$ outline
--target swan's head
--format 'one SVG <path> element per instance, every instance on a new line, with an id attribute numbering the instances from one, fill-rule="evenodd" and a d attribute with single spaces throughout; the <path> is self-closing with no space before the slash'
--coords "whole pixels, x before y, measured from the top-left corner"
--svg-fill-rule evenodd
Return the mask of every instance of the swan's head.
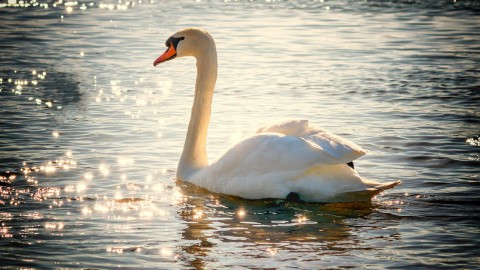
<path id="1" fill-rule="evenodd" d="M 175 58 L 186 56 L 192 56 L 198 59 L 200 57 L 206 55 L 210 53 L 215 53 L 216 58 L 216 53 L 215 44 L 210 34 L 204 30 L 197 28 L 188 28 L 177 32 L 168 38 L 165 43 L 167 50 L 160 56 L 154 61 L 153 65 L 156 66 L 161 63 L 171 60 Z"/>

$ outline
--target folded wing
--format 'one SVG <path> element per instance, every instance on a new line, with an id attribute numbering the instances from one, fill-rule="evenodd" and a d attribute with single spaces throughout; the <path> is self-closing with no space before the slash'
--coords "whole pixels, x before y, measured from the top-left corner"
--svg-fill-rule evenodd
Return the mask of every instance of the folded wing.
<path id="1" fill-rule="evenodd" d="M 320 152 L 327 156 L 329 156 L 331 161 L 327 162 L 327 164 L 340 164 L 350 162 L 366 154 L 366 151 L 356 144 L 346 139 L 329 132 L 319 127 L 311 126 L 307 120 L 289 120 L 264 127 L 258 130 L 257 133 L 278 133 L 303 139 Z"/>

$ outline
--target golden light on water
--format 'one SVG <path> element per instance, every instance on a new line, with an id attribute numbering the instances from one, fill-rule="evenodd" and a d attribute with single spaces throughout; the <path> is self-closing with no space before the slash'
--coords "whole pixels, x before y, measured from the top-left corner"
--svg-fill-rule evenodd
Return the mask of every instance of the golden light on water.
<path id="1" fill-rule="evenodd" d="M 396 210 L 397 214 L 398 213 L 402 212 L 402 205 L 404 205 L 404 201 L 402 200 L 386 200 L 381 203 L 390 207 L 397 207 Z M 416 197 L 417 199 L 421 197 L 418 194 Z M 405 196 L 409 194 L 407 193 L 405 193 Z"/>
<path id="2" fill-rule="evenodd" d="M 3 238 L 12 238 L 13 236 L 13 234 L 9 233 L 9 229 L 8 227 L 4 227 L 6 226 L 5 223 L 2 223 L 0 227 L 0 237 Z"/>
<path id="3" fill-rule="evenodd" d="M 203 216 L 204 215 L 202 210 L 200 209 L 194 209 L 192 218 L 195 220 L 201 219 Z"/>
<path id="4" fill-rule="evenodd" d="M 308 221 L 309 220 L 306 216 L 302 215 L 296 215 L 296 216 L 292 221 L 292 222 L 297 223 L 304 223 Z"/>
<path id="5" fill-rule="evenodd" d="M 28 33 L 47 42 L 51 32 L 54 42 L 63 32 L 67 37 L 56 42 L 53 50 L 32 44 L 31 53 L 38 49 L 41 55 L 30 67 L 15 74 L 6 67 L 0 79 L 0 95 L 7 101 L 27 105 L 11 118 L 12 125 L 21 124 L 11 137 L 19 152 L 10 152 L 13 162 L 25 162 L 22 170 L 9 164 L 5 167 L 15 174 L 0 174 L 0 191 L 15 194 L 0 198 L 0 237 L 13 248 L 6 259 L 20 258 L 23 266 L 31 258 L 33 267 L 47 265 L 63 268 L 73 265 L 148 266 L 156 265 L 204 269 L 233 265 L 286 269 L 304 266 L 353 267 L 357 265 L 394 266 L 413 252 L 408 242 L 445 236 L 442 230 L 423 230 L 423 222 L 412 230 L 411 219 L 396 218 L 397 211 L 408 211 L 405 215 L 415 215 L 416 206 L 433 205 L 429 200 L 424 200 L 411 185 L 391 196 L 380 197 L 370 206 L 339 210 L 322 205 L 287 203 L 278 200 L 250 201 L 212 193 L 194 188 L 173 179 L 186 132 L 193 86 L 186 84 L 195 76 L 181 66 L 172 64 L 150 72 L 151 63 L 142 67 L 147 46 L 137 39 L 132 39 L 130 31 L 140 37 L 155 37 L 154 44 L 168 34 L 156 29 L 155 21 L 163 21 L 163 17 L 148 18 L 147 26 L 131 19 L 150 11 L 148 6 L 126 12 L 109 12 L 132 6 L 126 0 L 94 1 L 54 0 L 42 6 L 51 10 L 35 9 L 22 11 L 42 20 Z M 406 24 L 389 23 L 383 28 L 375 27 L 375 37 L 381 40 L 382 51 L 389 51 L 389 42 L 404 49 L 395 51 L 386 58 L 402 64 L 400 54 L 408 54 L 424 48 L 399 30 L 395 33 L 382 32 L 384 28 L 411 27 L 410 33 L 428 34 L 427 27 L 414 29 L 415 15 L 377 12 L 365 19 L 356 12 L 351 21 L 343 12 L 349 7 L 335 10 L 339 3 L 329 3 L 332 12 L 324 12 L 330 7 L 316 5 L 295 11 L 294 17 L 286 8 L 297 1 L 255 1 L 255 17 L 266 17 L 266 23 L 254 24 L 230 33 L 223 28 L 211 29 L 219 39 L 219 63 L 226 67 L 220 72 L 209 137 L 209 158 L 215 158 L 218 153 L 273 117 L 308 117 L 319 125 L 333 113 L 340 121 L 326 124 L 327 128 L 359 138 L 361 146 L 372 133 L 384 134 L 372 116 L 393 120 L 398 128 L 389 130 L 405 136 L 399 143 L 386 136 L 378 143 L 407 149 L 408 139 L 422 140 L 421 134 L 406 134 L 399 132 L 410 127 L 402 121 L 411 108 L 405 100 L 409 91 L 393 92 L 397 87 L 391 81 L 415 81 L 420 71 L 428 75 L 429 67 L 421 61 L 419 70 L 404 73 L 404 65 L 390 73 L 382 52 L 369 48 L 370 42 L 361 35 L 372 25 L 382 25 L 378 18 L 394 17 L 396 22 L 407 16 Z M 385 179 L 384 170 L 391 174 L 398 172 L 419 180 L 418 167 L 398 166 L 375 166 L 375 157 L 357 165 L 369 171 L 370 177 Z M 208 9 L 197 4 L 191 13 L 200 10 L 208 16 L 209 10 L 227 10 L 229 14 L 215 12 L 215 16 L 239 26 L 244 5 L 210 2 Z M 244 55 L 243 42 L 260 33 L 264 40 Z M 469 74 L 458 79 L 456 71 L 444 80 L 427 81 L 433 85 L 452 80 L 466 87 Z M 298 47 L 288 45 L 280 58 L 275 54 L 282 49 L 271 37 L 284 37 L 285 44 L 306 40 Z M 460 232 L 448 239 L 460 241 L 471 223 L 468 219 L 450 231 Z M 288 69 L 277 68 L 301 58 L 296 70 L 306 76 L 288 76 Z M 259 55 L 268 57 L 257 63 L 258 76 L 241 76 L 252 71 L 248 63 Z M 350 70 L 362 70 L 369 84 L 363 87 L 342 78 L 360 78 L 361 73 Z M 432 178 L 434 185 L 425 185 L 425 193 L 447 190 L 450 186 L 439 185 Z M 390 88 L 396 97 L 388 102 L 374 90 Z M 17 37 L 22 41 L 29 22 L 20 19 L 9 26 L 24 26 Z M 475 155 L 464 156 L 457 153 L 465 171 L 478 160 L 462 162 Z M 441 259 L 429 253 L 423 257 L 417 254 L 426 265 Z M 370 104 L 373 110 L 353 116 L 349 113 Z M 480 145 L 476 137 L 468 139 L 462 149 Z M 405 189 L 405 205 L 414 200 L 411 209 L 396 200 Z M 431 123 L 418 116 L 414 122 L 428 129 Z M 264 16 L 276 11 L 284 15 L 280 21 Z M 452 180 L 475 181 L 467 172 Z M 440 22 L 443 16 L 429 17 L 421 23 Z M 36 211 L 42 216 L 35 220 L 22 214 Z M 387 156 L 394 148 L 373 147 Z M 182 3 L 181 13 L 188 18 L 188 4 Z M 467 216 L 472 205 L 459 204 Z M 396 244 L 407 247 L 402 252 L 392 251 Z M 331 69 L 332 64 L 344 63 L 347 68 Z M 342 95 L 328 89 L 352 90 Z M 436 232 L 423 238 L 413 233 Z M 17 6 L 21 0 L 3 0 Z M 445 70 L 434 69 L 436 79 Z M 406 59 L 413 63 L 423 55 Z M 204 25 L 211 28 L 215 24 L 207 20 Z M 387 114 L 394 109 L 405 110 L 399 113 Z M 452 264 L 451 256 L 446 256 L 444 262 Z M 461 66 L 463 55 L 454 60 Z M 330 41 L 330 36 L 339 36 L 335 43 Z M 420 112 L 422 106 L 416 105 L 412 110 Z M 263 2 L 268 2 L 267 12 L 262 7 Z M 16 10 L 3 10 L 13 16 Z M 57 58 L 66 60 L 51 65 Z M 402 162 L 411 165 L 409 156 Z M 49 262 L 48 253 L 56 255 Z M 419 209 L 418 216 L 428 213 Z M 22 0 L 33 5 L 35 0 Z M 425 41 L 433 43 L 436 36 Z M 436 148 L 433 142 L 427 150 Z M 448 204 L 445 209 L 457 209 Z M 342 107 L 343 102 L 353 106 Z M 124 59 L 137 59 L 130 63 Z M 59 21 L 60 14 L 66 23 Z M 318 219 L 318 226 L 311 225 Z"/>
<path id="6" fill-rule="evenodd" d="M 176 190 L 175 189 L 172 195 L 171 201 L 173 204 L 177 204 L 184 203 L 187 199 L 187 197 L 183 195 L 180 191 Z"/>
<path id="7" fill-rule="evenodd" d="M 245 210 L 242 208 L 237 211 L 237 215 L 241 218 L 243 218 L 246 214 Z"/>
<path id="8" fill-rule="evenodd" d="M 46 164 L 48 165 L 40 166 L 40 171 L 47 173 L 45 174 L 50 174 L 55 172 L 57 168 L 54 166 L 53 165 L 51 161 L 50 161 Z"/>

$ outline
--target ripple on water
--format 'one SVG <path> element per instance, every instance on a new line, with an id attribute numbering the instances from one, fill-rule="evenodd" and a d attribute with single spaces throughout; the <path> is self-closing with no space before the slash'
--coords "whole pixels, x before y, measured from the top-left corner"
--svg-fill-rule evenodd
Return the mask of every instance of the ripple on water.
<path id="1" fill-rule="evenodd" d="M 5 267 L 46 268 L 107 268 L 117 267 L 153 269 L 254 268 L 322 269 L 329 268 L 477 268 L 478 241 L 479 125 L 478 26 L 474 24 L 479 6 L 478 1 L 242 1 L 153 2 L 147 1 L 59 2 L 60 1 L 10 1 L 0 4 L 0 64 L 0 239 L 2 263 Z M 371 152 L 355 163 L 357 170 L 369 179 L 381 181 L 402 180 L 401 185 L 378 196 L 369 204 L 302 204 L 273 200 L 250 201 L 211 193 L 173 180 L 190 113 L 195 70 L 193 62 L 178 63 L 153 69 L 151 62 L 163 48 L 165 38 L 180 28 L 194 25 L 208 28 L 217 41 L 220 67 L 209 139 L 211 158 L 243 135 L 276 118 L 306 118 L 367 148 Z"/>

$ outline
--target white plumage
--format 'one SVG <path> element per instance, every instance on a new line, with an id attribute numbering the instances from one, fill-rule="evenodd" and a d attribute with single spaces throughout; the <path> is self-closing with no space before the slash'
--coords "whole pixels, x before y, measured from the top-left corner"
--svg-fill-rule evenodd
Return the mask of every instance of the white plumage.
<path id="1" fill-rule="evenodd" d="M 366 154 L 366 151 L 356 144 L 318 127 L 311 126 L 307 120 L 292 120 L 278 123 L 261 128 L 253 135 L 244 139 L 224 152 L 217 160 L 208 165 L 206 153 L 206 138 L 210 115 L 212 97 L 217 73 L 217 62 L 215 44 L 212 37 L 203 30 L 192 28 L 176 32 L 167 42 L 168 50 L 155 61 L 154 65 L 182 56 L 194 56 L 197 60 L 197 78 L 195 90 L 195 98 L 183 153 L 177 171 L 177 178 L 197 185 L 214 192 L 237 196 L 248 199 L 277 198 L 285 199 L 292 192 L 298 194 L 301 200 L 315 202 L 324 202 L 370 200 L 372 196 L 386 189 L 394 187 L 398 182 L 383 184 L 369 181 L 359 176 L 356 171 L 346 164 Z"/>

